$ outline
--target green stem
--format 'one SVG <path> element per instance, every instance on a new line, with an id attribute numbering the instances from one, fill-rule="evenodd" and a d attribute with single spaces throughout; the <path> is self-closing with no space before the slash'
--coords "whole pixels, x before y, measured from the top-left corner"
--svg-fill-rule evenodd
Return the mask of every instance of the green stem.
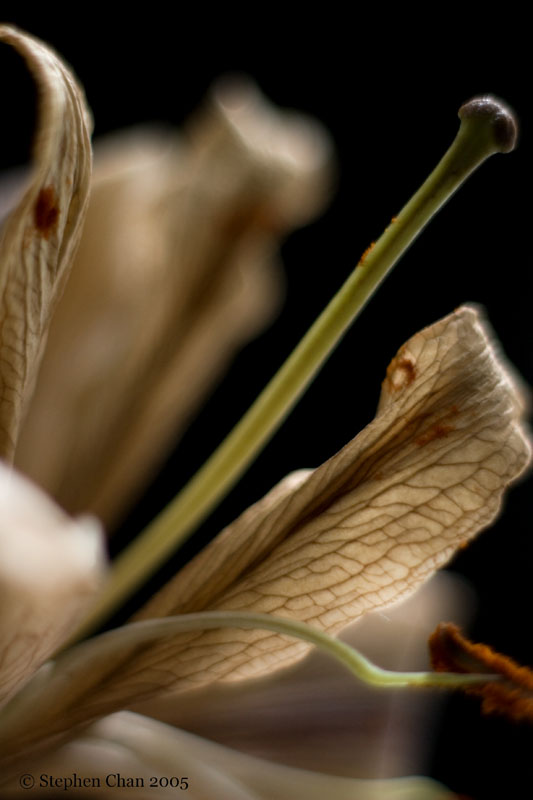
<path id="1" fill-rule="evenodd" d="M 17 737 L 20 728 L 25 729 L 28 719 L 37 725 L 50 714 L 69 687 L 85 686 L 84 692 L 88 691 L 91 673 L 102 679 L 102 666 L 117 664 L 117 657 L 135 648 L 165 637 L 170 637 L 186 632 L 225 628 L 262 629 L 308 642 L 347 668 L 354 676 L 370 686 L 386 689 L 415 687 L 457 689 L 501 680 L 501 675 L 468 673 L 422 672 L 396 672 L 378 667 L 351 646 L 303 622 L 266 614 L 242 612 L 208 611 L 130 623 L 92 638 L 61 652 L 55 659 L 44 664 L 33 677 L 0 711 L 0 740 L 5 741 Z"/>
<path id="2" fill-rule="evenodd" d="M 381 688 L 426 687 L 459 688 L 474 684 L 485 683 L 499 679 L 498 675 L 433 672 L 397 672 L 380 668 L 351 646 L 307 624 L 291 619 L 265 614 L 246 612 L 209 611 L 131 623 L 109 631 L 72 648 L 59 655 L 48 675 L 44 675 L 41 690 L 48 693 L 56 676 L 60 679 L 65 670 L 73 683 L 77 669 L 87 670 L 96 658 L 104 664 L 108 659 L 112 664 L 116 653 L 126 650 L 131 646 L 142 645 L 161 638 L 185 632 L 222 628 L 263 629 L 309 642 L 342 664 L 356 677 L 367 684 Z"/>
<path id="3" fill-rule="evenodd" d="M 474 169 L 493 153 L 509 149 L 510 132 L 505 136 L 505 120 L 512 130 L 512 120 L 504 108 L 491 99 L 483 98 L 469 102 L 460 110 L 461 124 L 457 137 L 436 168 L 360 263 L 253 405 L 215 452 L 176 497 L 116 560 L 111 578 L 96 607 L 78 635 L 84 634 L 96 627 L 162 565 L 165 561 L 188 537 L 237 481 L 281 424 L 380 283 L 438 210 L 451 196 Z"/>

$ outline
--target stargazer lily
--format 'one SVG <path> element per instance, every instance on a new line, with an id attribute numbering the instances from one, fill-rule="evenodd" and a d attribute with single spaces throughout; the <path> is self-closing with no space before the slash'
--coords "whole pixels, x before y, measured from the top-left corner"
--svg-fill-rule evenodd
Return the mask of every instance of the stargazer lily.
<path id="1" fill-rule="evenodd" d="M 216 745 L 130 709 L 160 697 L 198 699 L 229 683 L 236 704 L 244 679 L 275 680 L 276 670 L 296 664 L 316 644 L 366 681 L 379 686 L 477 686 L 497 681 L 495 664 L 456 640 L 471 657 L 463 676 L 450 653 L 441 654 L 436 673 L 393 673 L 377 668 L 334 637 L 353 622 L 417 593 L 432 574 L 498 515 L 504 489 L 524 471 L 530 459 L 520 390 L 492 343 L 487 324 L 478 310 L 466 306 L 411 336 L 387 368 L 375 420 L 319 469 L 293 472 L 231 524 L 144 606 L 132 623 L 61 650 L 98 600 L 93 623 L 132 591 L 145 566 L 138 554 L 131 568 L 128 555 L 108 578 L 102 533 L 94 514 L 111 524 L 155 465 L 166 439 L 183 425 L 211 378 L 256 325 L 272 282 L 261 266 L 277 234 L 315 210 L 326 183 L 328 146 L 321 131 L 306 132 L 265 109 L 250 89 L 239 102 L 220 100 L 209 121 L 198 122 L 196 142 L 180 153 L 172 143 L 146 139 L 108 146 L 89 194 L 91 176 L 90 121 L 83 94 L 68 68 L 40 41 L 4 25 L 0 38 L 17 49 L 34 74 L 41 96 L 33 175 L 2 226 L 0 245 L 2 291 L 0 445 L 4 462 L 0 467 L 0 774 L 5 796 L 70 788 L 112 796 L 119 789 L 138 797 L 174 797 L 180 788 L 193 798 L 452 798 L 447 790 L 424 778 L 360 780 L 277 766 Z M 463 106 L 459 137 L 430 179 L 386 231 L 238 429 L 145 540 L 154 568 L 173 545 L 160 531 L 175 527 L 182 539 L 238 475 L 311 378 L 374 287 L 439 206 L 486 156 L 513 147 L 514 123 L 505 108 L 484 97 Z M 22 469 L 52 494 L 54 500 L 21 473 Z M 120 781 L 120 774 L 144 780 L 141 785 Z M 168 415 L 185 391 L 176 419 Z M 69 514 L 89 510 L 93 516 L 73 518 Z"/>

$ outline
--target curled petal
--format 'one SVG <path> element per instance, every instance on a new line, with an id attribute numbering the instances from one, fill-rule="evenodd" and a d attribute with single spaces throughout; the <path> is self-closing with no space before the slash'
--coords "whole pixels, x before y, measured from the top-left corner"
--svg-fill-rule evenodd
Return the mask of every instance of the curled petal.
<path id="1" fill-rule="evenodd" d="M 4 703 L 58 647 L 79 622 L 101 585 L 104 569 L 104 559 L 101 530 L 94 519 L 71 520 L 38 489 L 0 462 L 0 625 L 2 632 L 0 651 L 0 703 Z"/>
<path id="2" fill-rule="evenodd" d="M 466 306 L 414 336 L 400 351 L 386 373 L 378 416 L 351 443 L 309 476 L 271 508 L 260 503 L 250 509 L 197 556 L 141 611 L 141 618 L 208 609 L 258 611 L 294 617 L 334 633 L 369 610 L 383 608 L 412 592 L 498 514 L 505 487 L 525 469 L 531 453 L 521 419 L 521 395 L 492 345 L 477 311 Z M 221 678 L 234 680 L 265 674 L 277 666 L 289 664 L 306 651 L 306 645 L 289 643 L 263 632 L 216 632 L 160 643 L 131 661 L 121 683 L 154 673 L 177 687 L 196 686 Z"/>
<path id="3" fill-rule="evenodd" d="M 39 92 L 39 123 L 35 141 L 33 174 L 21 200 L 4 221 L 0 234 L 0 455 L 12 460 L 22 419 L 33 389 L 52 310 L 64 286 L 79 239 L 87 203 L 91 165 L 90 130 L 91 122 L 82 91 L 69 70 L 51 50 L 39 41 L 8 26 L 0 26 L 0 40 L 14 47 L 25 60 L 36 81 Z"/>

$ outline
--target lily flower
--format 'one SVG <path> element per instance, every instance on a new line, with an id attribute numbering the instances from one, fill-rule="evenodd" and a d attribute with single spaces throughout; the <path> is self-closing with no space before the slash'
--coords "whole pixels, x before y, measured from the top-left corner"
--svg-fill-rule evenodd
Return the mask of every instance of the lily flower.
<path id="1" fill-rule="evenodd" d="M 3 457 L 29 472 L 56 500 L 7 465 L 0 466 L 0 625 L 0 767 L 7 797 L 31 789 L 44 794 L 66 788 L 113 793 L 119 788 L 138 797 L 173 796 L 181 789 L 196 798 L 436 798 L 452 795 L 427 779 L 356 780 L 272 765 L 206 741 L 150 717 L 125 710 L 167 695 L 192 699 L 228 683 L 237 693 L 243 681 L 265 679 L 300 661 L 314 643 L 335 649 L 340 659 L 378 683 L 390 680 L 331 638 L 353 622 L 410 596 L 498 514 L 505 488 L 523 472 L 530 460 L 521 394 L 479 311 L 465 306 L 411 337 L 388 367 L 375 420 L 320 468 L 292 473 L 231 524 L 142 608 L 133 623 L 54 654 L 83 620 L 106 580 L 103 534 L 94 517 L 71 518 L 70 514 L 89 510 L 110 524 L 154 467 L 171 430 L 178 430 L 238 342 L 255 327 L 268 278 L 258 265 L 272 247 L 273 236 L 315 209 L 325 181 L 326 146 L 322 134 L 305 135 L 304 154 L 275 117 L 261 117 L 256 98 L 218 104 L 214 124 L 202 124 L 181 173 L 171 144 L 162 156 L 152 145 L 132 167 L 128 146 L 117 169 L 112 152 L 90 200 L 90 120 L 82 92 L 68 68 L 42 43 L 11 28 L 0 27 L 0 37 L 23 54 L 40 88 L 41 112 L 34 173 L 22 197 L 4 223 L 0 245 L 2 291 L 0 445 Z M 125 201 L 136 223 L 133 242 L 115 215 L 115 203 Z M 494 124 L 497 149 L 506 149 L 509 123 L 505 115 Z M 458 676 L 421 677 L 420 685 L 460 685 Z M 187 272 L 173 275 L 175 253 L 188 263 Z M 185 395 L 174 422 L 167 415 L 183 389 Z M 379 243 L 358 269 L 363 276 L 380 249 Z M 464 116 L 487 117 L 483 102 Z M 151 313 L 137 320 L 149 292 Z M 414 686 L 418 679 L 408 672 L 397 680 Z M 162 221 L 170 238 L 153 238 Z M 120 772 L 144 783 L 119 783 Z M 199 319 L 192 318 L 199 300 L 206 300 Z M 168 338 L 182 336 L 177 351 Z"/>

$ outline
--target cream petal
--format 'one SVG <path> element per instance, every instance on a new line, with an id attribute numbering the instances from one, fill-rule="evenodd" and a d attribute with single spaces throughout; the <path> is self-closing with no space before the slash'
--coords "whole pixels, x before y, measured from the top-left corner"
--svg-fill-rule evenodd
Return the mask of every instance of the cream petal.
<path id="1" fill-rule="evenodd" d="M 328 797 L 340 800 L 452 800 L 456 796 L 439 784 L 426 778 L 414 777 L 385 780 L 359 780 L 286 767 L 248 756 L 139 715 L 123 712 L 108 717 L 90 728 L 83 742 L 74 744 L 52 757 L 25 768 L 36 775 L 49 774 L 60 765 L 63 775 L 69 775 L 75 768 L 79 776 L 98 777 L 105 783 L 105 772 L 97 761 L 77 762 L 82 744 L 87 745 L 93 738 L 94 746 L 102 743 L 104 759 L 106 742 L 110 747 L 121 746 L 139 760 L 135 768 L 135 776 L 140 777 L 148 786 L 150 777 L 188 777 L 186 796 L 192 800 L 289 800 L 304 797 L 308 800 L 323 800 Z M 153 789 L 151 794 L 143 792 L 143 788 L 122 791 L 125 795 L 139 797 L 168 796 L 163 790 Z M 5 788 L 8 797 L 16 797 L 23 791 L 12 785 Z M 98 790 L 99 796 L 107 796 L 104 788 Z M 50 796 L 44 791 L 36 792 L 36 796 Z M 119 770 L 111 765 L 110 773 L 115 774 Z M 90 775 L 81 772 L 90 769 Z"/>
<path id="2" fill-rule="evenodd" d="M 12 460 L 22 419 L 33 389 L 51 314 L 64 285 L 79 239 L 88 197 L 91 162 L 89 131 L 91 124 L 83 93 L 69 70 L 51 49 L 32 37 L 8 26 L 0 25 L 0 40 L 14 47 L 27 63 L 39 89 L 39 119 L 34 148 L 34 168 L 27 187 L 20 201 L 3 222 L 0 234 L 0 417 L 0 455 Z"/>
<path id="3" fill-rule="evenodd" d="M 98 523 L 90 518 L 73 520 L 68 517 L 36 487 L 0 462 L 0 625 L 2 632 L 0 651 L 0 704 L 4 702 L 24 684 L 32 674 L 57 648 L 76 627 L 101 586 L 104 570 L 103 538 Z"/>
<path id="4" fill-rule="evenodd" d="M 45 487 L 71 514 L 89 509 L 110 526 L 150 475 L 240 345 L 267 323 L 279 301 L 280 287 L 273 256 L 284 232 L 305 220 L 322 205 L 329 177 L 330 145 L 324 132 L 311 123 L 273 109 L 252 86 L 219 87 L 207 108 L 193 121 L 188 138 L 180 142 L 174 134 L 150 131 L 118 135 L 96 148 L 95 173 L 88 215 L 76 265 L 53 322 L 36 393 L 25 424 L 17 456 L 17 466 Z"/>

